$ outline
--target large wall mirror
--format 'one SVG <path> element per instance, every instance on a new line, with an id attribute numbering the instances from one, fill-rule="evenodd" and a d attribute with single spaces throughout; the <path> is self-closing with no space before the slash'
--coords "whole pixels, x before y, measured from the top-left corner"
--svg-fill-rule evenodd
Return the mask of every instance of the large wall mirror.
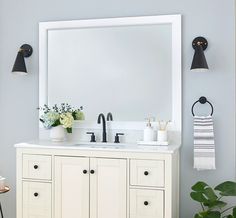
<path id="1" fill-rule="evenodd" d="M 171 15 L 169 16 L 153 16 L 88 20 L 53 22 L 48 22 L 40 23 L 40 105 L 47 104 L 51 105 L 58 104 L 65 102 L 75 106 L 83 106 L 86 119 L 86 121 L 96 121 L 98 113 L 105 113 L 112 112 L 115 121 L 123 121 L 127 122 L 136 121 L 142 121 L 147 117 L 153 117 L 163 120 L 171 120 L 174 128 L 180 130 L 181 126 L 181 19 L 180 15 Z"/>

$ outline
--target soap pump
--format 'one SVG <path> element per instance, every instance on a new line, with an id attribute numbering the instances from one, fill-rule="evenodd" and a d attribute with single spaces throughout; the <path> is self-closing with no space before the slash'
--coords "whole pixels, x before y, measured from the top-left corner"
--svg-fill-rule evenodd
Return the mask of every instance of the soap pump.
<path id="1" fill-rule="evenodd" d="M 151 118 L 148 118 L 147 121 L 148 121 L 146 125 L 146 128 L 144 130 L 144 140 L 145 142 L 149 142 L 154 141 L 154 130 L 151 124 Z"/>

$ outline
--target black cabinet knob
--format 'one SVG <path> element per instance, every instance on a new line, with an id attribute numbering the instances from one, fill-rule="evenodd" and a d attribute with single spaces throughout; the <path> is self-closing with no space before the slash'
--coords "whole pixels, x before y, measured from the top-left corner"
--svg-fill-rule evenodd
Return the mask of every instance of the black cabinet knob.
<path id="1" fill-rule="evenodd" d="M 38 197 L 39 194 L 36 192 L 34 194 L 35 197 Z"/>
<path id="2" fill-rule="evenodd" d="M 93 170 L 91 170 L 90 173 L 93 174 L 96 172 Z"/>
<path id="3" fill-rule="evenodd" d="M 34 165 L 34 169 L 38 169 L 38 165 Z"/>
<path id="4" fill-rule="evenodd" d="M 150 172 L 146 171 L 144 173 L 145 176 L 149 175 L 149 173 Z"/>
<path id="5" fill-rule="evenodd" d="M 144 201 L 144 205 L 147 206 L 149 204 L 148 201 Z"/>
<path id="6" fill-rule="evenodd" d="M 87 170 L 83 170 L 83 174 L 87 174 Z"/>

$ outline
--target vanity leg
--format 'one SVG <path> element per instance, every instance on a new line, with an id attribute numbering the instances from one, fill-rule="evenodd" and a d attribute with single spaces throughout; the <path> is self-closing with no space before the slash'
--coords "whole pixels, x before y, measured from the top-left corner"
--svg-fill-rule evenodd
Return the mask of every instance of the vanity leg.
<path id="1" fill-rule="evenodd" d="M 0 209 L 1 217 L 4 218 L 3 215 L 2 206 L 1 205 L 1 201 L 0 203 Z"/>

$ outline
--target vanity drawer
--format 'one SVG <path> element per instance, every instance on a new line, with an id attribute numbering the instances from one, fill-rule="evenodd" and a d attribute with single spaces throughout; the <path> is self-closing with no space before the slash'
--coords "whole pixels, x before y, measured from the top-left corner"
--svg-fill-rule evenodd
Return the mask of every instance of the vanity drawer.
<path id="1" fill-rule="evenodd" d="M 164 218 L 164 191 L 158 190 L 149 190 L 135 189 L 131 189 L 130 192 L 130 218 Z"/>
<path id="2" fill-rule="evenodd" d="M 34 179 L 47 180 L 51 180 L 51 163 L 52 159 L 51 156 L 45 155 L 32 155 L 24 154 L 23 157 L 23 178 Z"/>
<path id="3" fill-rule="evenodd" d="M 130 161 L 130 181 L 131 185 L 140 186 L 160 187 L 164 187 L 165 185 L 165 164 L 164 160 L 136 160 L 134 159 Z"/>
<path id="4" fill-rule="evenodd" d="M 51 218 L 52 216 L 52 212 L 51 210 L 52 206 L 51 185 L 50 183 L 46 183 L 30 182 L 24 181 L 26 182 L 23 182 L 23 210 L 23 217 L 26 218 L 30 218 L 34 217 L 41 218 Z"/>

